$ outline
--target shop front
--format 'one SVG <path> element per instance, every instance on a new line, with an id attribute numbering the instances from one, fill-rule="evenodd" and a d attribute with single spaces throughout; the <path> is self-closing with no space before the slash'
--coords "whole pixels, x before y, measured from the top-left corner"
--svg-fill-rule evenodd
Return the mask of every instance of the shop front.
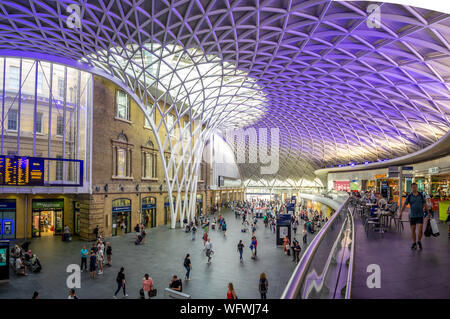
<path id="1" fill-rule="evenodd" d="M 16 238 L 16 199 L 0 199 L 0 240 L 7 240 Z"/>
<path id="2" fill-rule="evenodd" d="M 32 236 L 35 237 L 51 236 L 56 235 L 61 235 L 63 231 L 64 223 L 64 199 L 32 199 Z"/>
<path id="3" fill-rule="evenodd" d="M 343 191 L 347 192 L 350 191 L 350 181 L 334 181 L 334 189 L 338 191 Z"/>
<path id="4" fill-rule="evenodd" d="M 144 197 L 142 200 L 142 210 L 143 222 L 146 228 L 151 227 L 151 228 L 156 227 L 157 223 L 156 214 L 156 198 L 154 197 Z"/>
<path id="5" fill-rule="evenodd" d="M 164 224 L 166 225 L 170 225 L 171 221 L 170 204 L 169 197 L 166 197 L 164 203 Z M 175 210 L 176 204 L 175 199 L 173 202 L 173 207 Z"/>
<path id="6" fill-rule="evenodd" d="M 430 181 L 431 194 L 433 206 L 433 210 L 439 213 L 439 219 L 442 221 L 446 221 L 448 215 L 447 214 L 448 207 L 450 206 L 450 174 L 441 174 L 439 175 L 432 175 Z"/>
<path id="7" fill-rule="evenodd" d="M 124 199 L 117 199 L 112 201 L 112 236 L 116 236 L 125 234 L 131 232 L 131 200 L 123 198 Z"/>

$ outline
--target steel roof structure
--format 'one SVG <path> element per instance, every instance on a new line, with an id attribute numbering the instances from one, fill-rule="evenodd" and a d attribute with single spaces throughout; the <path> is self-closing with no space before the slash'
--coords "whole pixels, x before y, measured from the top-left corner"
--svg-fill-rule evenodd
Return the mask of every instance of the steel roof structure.
<path id="1" fill-rule="evenodd" d="M 315 179 L 314 170 L 344 163 L 373 161 L 398 157 L 420 150 L 437 141 L 450 130 L 450 23 L 449 14 L 396 4 L 376 3 L 377 20 L 368 8 L 372 3 L 363 1 L 299 0 L 268 0 L 126 1 L 109 0 L 87 1 L 1 0 L 0 5 L 0 54 L 13 56 L 28 52 L 55 61 L 72 61 L 80 68 L 101 73 L 117 80 L 135 94 L 143 109 L 152 122 L 151 112 L 175 113 L 178 121 L 168 130 L 174 130 L 185 115 L 201 123 L 196 133 L 192 127 L 188 129 L 190 138 L 198 133 L 200 144 L 189 148 L 190 155 L 199 153 L 212 132 L 234 128 L 275 128 L 279 130 L 280 169 L 272 177 L 261 174 L 259 164 L 240 164 L 242 179 L 249 179 Z M 159 144 L 161 150 L 179 148 L 185 154 L 181 141 L 172 142 L 169 138 Z M 168 123 L 164 120 L 151 124 L 156 131 Z M 185 163 L 179 165 L 175 158 L 167 166 L 176 165 L 183 170 Z M 191 167 L 187 176 L 195 176 L 195 169 Z M 246 152 L 241 146 L 236 152 Z M 260 135 L 258 141 L 268 140 Z"/>

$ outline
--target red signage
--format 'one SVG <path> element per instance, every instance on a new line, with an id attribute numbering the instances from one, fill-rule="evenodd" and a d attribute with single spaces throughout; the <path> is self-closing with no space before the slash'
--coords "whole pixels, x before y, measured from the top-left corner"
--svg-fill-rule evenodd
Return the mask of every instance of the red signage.
<path id="1" fill-rule="evenodd" d="M 338 191 L 350 191 L 350 181 L 334 181 L 334 189 Z"/>

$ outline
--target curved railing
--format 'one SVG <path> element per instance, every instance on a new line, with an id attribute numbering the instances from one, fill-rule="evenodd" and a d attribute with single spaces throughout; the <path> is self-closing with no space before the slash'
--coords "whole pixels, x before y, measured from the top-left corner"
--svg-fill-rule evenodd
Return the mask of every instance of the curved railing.
<path id="1" fill-rule="evenodd" d="M 335 213 L 323 227 L 312 241 L 305 252 L 290 279 L 282 295 L 281 299 L 349 299 L 351 294 L 351 285 L 353 265 L 354 247 L 354 223 L 352 211 L 349 207 L 351 199 L 347 198 L 340 206 Z"/>

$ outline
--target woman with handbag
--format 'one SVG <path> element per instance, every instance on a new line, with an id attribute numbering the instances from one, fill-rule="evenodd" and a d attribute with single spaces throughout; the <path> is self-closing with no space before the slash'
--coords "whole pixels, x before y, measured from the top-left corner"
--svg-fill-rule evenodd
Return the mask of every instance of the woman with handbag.
<path id="1" fill-rule="evenodd" d="M 153 281 L 151 277 L 150 278 L 148 274 L 145 274 L 143 279 L 142 280 L 142 289 L 141 289 L 143 293 L 142 292 L 141 296 L 143 295 L 145 299 L 149 299 L 153 296 L 151 296 L 151 292 L 153 288 Z"/>

